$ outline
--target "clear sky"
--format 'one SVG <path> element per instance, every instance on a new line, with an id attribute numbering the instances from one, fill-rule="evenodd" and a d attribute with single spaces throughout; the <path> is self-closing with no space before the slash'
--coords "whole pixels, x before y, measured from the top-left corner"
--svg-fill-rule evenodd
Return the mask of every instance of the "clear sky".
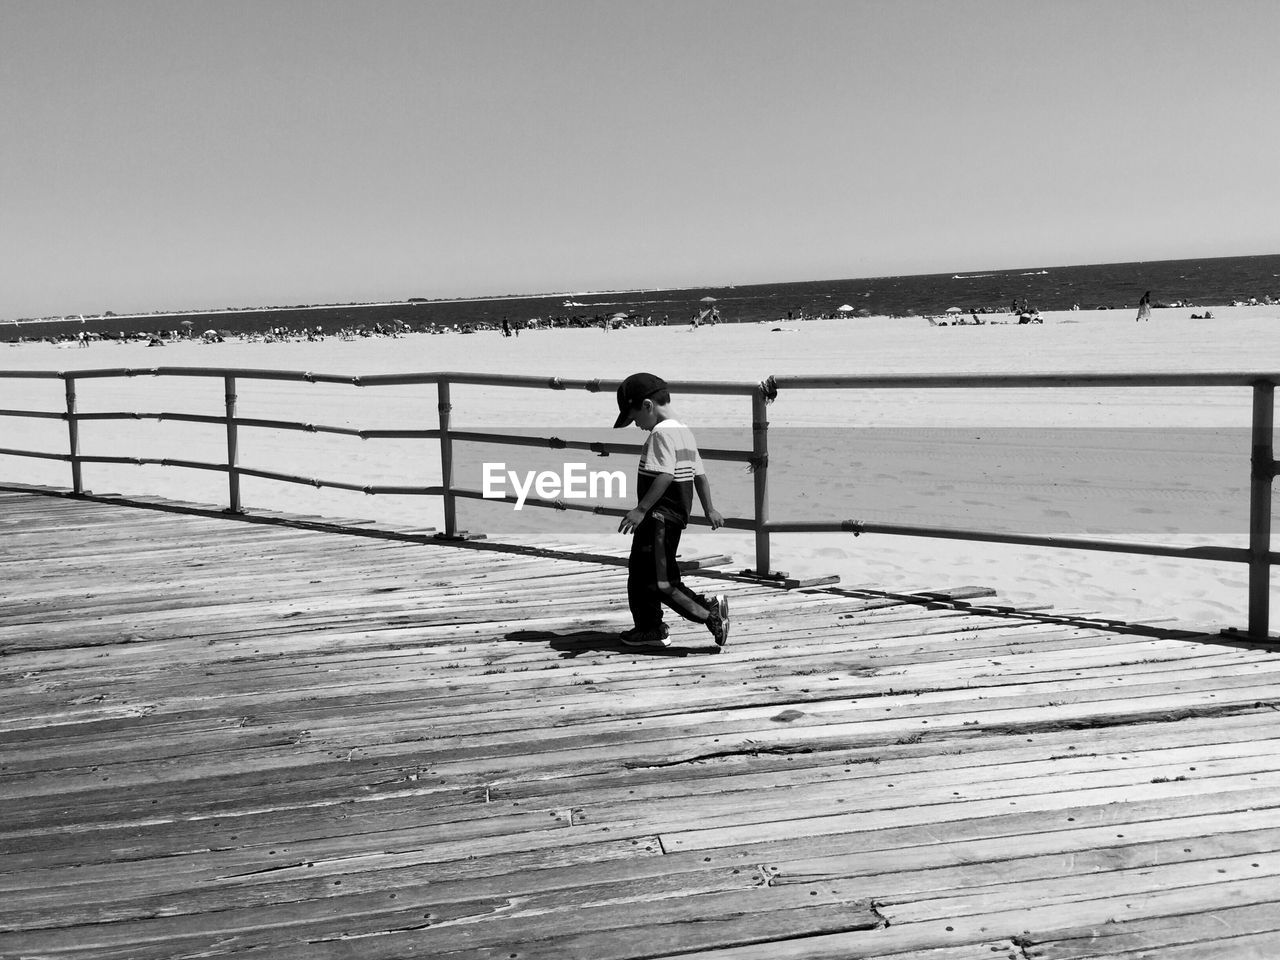
<path id="1" fill-rule="evenodd" d="M 1280 4 L 1272 0 L 512 0 L 0 0 L 0 320 L 56 314 L 722 284 L 1280 252 Z"/>

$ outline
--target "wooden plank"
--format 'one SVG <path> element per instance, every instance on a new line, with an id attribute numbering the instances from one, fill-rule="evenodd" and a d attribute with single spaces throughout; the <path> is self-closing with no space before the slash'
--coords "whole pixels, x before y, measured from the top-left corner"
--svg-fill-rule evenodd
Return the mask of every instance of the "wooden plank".
<path id="1" fill-rule="evenodd" d="M 719 826 L 712 824 L 693 830 L 676 829 L 663 834 L 662 841 L 666 850 L 694 850 L 736 845 L 747 842 L 827 836 L 904 823 L 914 823 L 995 815 L 1015 806 L 1020 810 L 1043 810 L 1062 809 L 1080 803 L 1101 804 L 1170 799 L 1203 793 L 1207 785 L 1190 781 L 1140 785 L 1079 787 L 1058 791 L 1046 783 L 1047 791 L 1039 795 L 1017 794 L 1014 800 L 1008 794 L 987 799 L 956 799 L 945 804 L 896 808 L 891 800 L 904 794 L 888 792 L 876 800 L 885 806 L 868 809 L 869 801 L 859 800 L 864 809 L 853 812 L 814 816 L 811 811 L 798 810 L 793 818 L 779 820 L 773 816 L 749 823 Z M 1248 772 L 1233 778 L 1222 778 L 1210 786 L 1217 791 L 1258 785 L 1280 784 L 1280 772 L 1270 771 L 1258 774 Z M 990 789 L 998 793 L 998 786 L 990 784 Z"/>
<path id="2" fill-rule="evenodd" d="M 1095 876 L 1060 875 L 1039 880 L 1029 880 L 1020 885 L 999 883 L 964 891 L 957 890 L 937 896 L 919 895 L 893 895 L 877 900 L 878 909 L 892 924 L 901 925 L 923 921 L 986 914 L 1005 907 L 1012 886 L 1022 886 L 1021 896 L 1039 905 L 1094 899 L 1098 886 Z M 1107 891 L 1116 899 L 1221 882 L 1225 879 L 1256 879 L 1280 889 L 1280 855 L 1273 851 L 1251 851 L 1246 854 L 1186 862 L 1147 864 L 1141 867 L 1111 870 L 1105 878 Z"/>
<path id="3" fill-rule="evenodd" d="M 1038 960 L 1085 960 L 1091 958 L 1171 956 L 1174 948 L 1191 948 L 1190 956 L 1217 956 L 1237 958 L 1257 957 L 1261 960 L 1279 956 L 1280 913 L 1269 903 L 1214 910 L 1210 913 L 1195 913 L 1107 923 L 1041 933 L 1022 942 L 1024 949 Z M 1267 946 L 1267 950 L 1256 952 L 1248 937 L 1263 936 L 1258 942 Z M 1206 936 L 1224 938 L 1206 941 Z"/>
<path id="4" fill-rule="evenodd" d="M 845 960 L 849 957 L 879 957 L 964 944 L 987 942 L 1004 937 L 1018 945 L 1053 936 L 1046 932 L 1090 925 L 1119 924 L 1161 917 L 1198 915 L 1207 918 L 1222 910 L 1275 903 L 1275 894 L 1249 879 L 1160 890 L 1141 897 L 1109 897 L 1104 886 L 1098 884 L 1095 899 L 1040 905 L 1018 905 L 995 912 L 886 927 L 864 932 L 815 936 L 796 941 L 781 941 L 726 950 L 712 949 L 683 954 L 685 960 Z M 1205 923 L 1205 938 L 1213 938 L 1212 922 Z"/>

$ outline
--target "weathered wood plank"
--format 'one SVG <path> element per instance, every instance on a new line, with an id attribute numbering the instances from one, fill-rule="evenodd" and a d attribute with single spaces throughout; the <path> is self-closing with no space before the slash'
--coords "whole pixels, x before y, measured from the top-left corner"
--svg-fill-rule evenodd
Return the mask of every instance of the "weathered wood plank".
<path id="1" fill-rule="evenodd" d="M 1280 929 L 1280 915 L 1271 904 L 1254 905 L 1215 910 L 1210 913 L 1197 913 L 1092 925 L 1074 929 L 1040 933 L 1024 940 L 1024 948 L 1038 960 L 1080 960 L 1129 956 L 1169 956 L 1171 948 L 1189 946 L 1204 949 L 1209 956 L 1211 944 L 1204 941 L 1206 934 L 1225 938 L 1215 942 L 1220 950 L 1228 946 L 1239 948 L 1248 944 L 1243 938 L 1266 934 L 1275 935 Z M 1272 957 L 1280 955 L 1276 941 L 1264 939 L 1272 948 L 1269 952 L 1251 953 L 1251 948 L 1217 955 L 1231 957 Z"/>
<path id="2" fill-rule="evenodd" d="M 1275 895 L 1253 880 L 1236 880 L 1156 891 L 1143 896 L 1109 897 L 1104 886 L 1098 883 L 1094 899 L 1039 905 L 1019 905 L 995 912 L 898 925 L 852 934 L 834 934 L 742 947 L 691 952 L 681 956 L 691 960 L 847 960 L 848 956 L 876 958 L 962 944 L 980 943 L 1004 936 L 1018 945 L 1052 937 L 1052 931 L 1107 924 L 1121 925 L 1146 919 L 1176 916 L 1201 916 L 1205 921 L 1203 936 L 1211 944 L 1217 935 L 1210 918 L 1221 911 L 1274 903 Z M 1101 954 L 1113 960 L 1117 954 Z"/>

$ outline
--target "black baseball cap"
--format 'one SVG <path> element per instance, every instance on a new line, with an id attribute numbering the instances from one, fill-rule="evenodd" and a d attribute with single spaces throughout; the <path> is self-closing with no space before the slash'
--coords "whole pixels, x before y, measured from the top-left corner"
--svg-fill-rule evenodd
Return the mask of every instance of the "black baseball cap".
<path id="1" fill-rule="evenodd" d="M 668 389 L 667 383 L 661 378 L 649 373 L 640 372 L 627 377 L 617 390 L 617 399 L 619 415 L 614 424 L 614 428 L 624 427 L 632 421 L 631 409 L 661 391 Z"/>

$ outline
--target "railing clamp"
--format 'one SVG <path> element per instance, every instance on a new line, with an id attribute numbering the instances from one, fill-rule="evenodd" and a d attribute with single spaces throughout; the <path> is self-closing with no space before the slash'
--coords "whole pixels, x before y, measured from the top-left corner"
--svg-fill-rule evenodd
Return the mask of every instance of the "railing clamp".
<path id="1" fill-rule="evenodd" d="M 592 379 L 594 380 L 587 381 L 584 388 L 589 392 L 595 393 L 600 391 L 600 379 Z"/>
<path id="2" fill-rule="evenodd" d="M 552 504 L 553 507 L 558 510 L 563 511 L 567 510 L 568 508 L 564 501 L 561 499 L 556 499 Z"/>
<path id="3" fill-rule="evenodd" d="M 314 383 L 315 381 L 315 376 L 312 372 L 308 371 L 303 373 L 303 377 L 306 381 Z"/>
<path id="4" fill-rule="evenodd" d="M 551 377 L 548 381 L 549 388 L 555 390 L 562 390 L 566 389 L 562 379 L 558 377 Z"/>
<path id="5" fill-rule="evenodd" d="M 567 445 L 566 441 L 560 438 L 552 436 L 553 437 L 548 438 L 548 446 L 553 449 L 564 449 Z"/>
<path id="6" fill-rule="evenodd" d="M 778 388 L 774 375 L 770 375 L 758 385 L 761 395 L 766 403 L 770 403 L 777 398 Z"/>
<path id="7" fill-rule="evenodd" d="M 840 522 L 842 531 L 851 532 L 856 537 L 861 535 L 864 531 L 864 522 L 856 520 L 845 520 Z"/>
<path id="8" fill-rule="evenodd" d="M 601 457 L 607 457 L 611 454 L 604 443 L 594 442 L 589 444 L 588 449 L 595 453 Z"/>
<path id="9" fill-rule="evenodd" d="M 748 472 L 753 474 L 761 470 L 767 469 L 769 457 L 767 453 L 750 456 L 747 461 L 748 467 Z"/>

